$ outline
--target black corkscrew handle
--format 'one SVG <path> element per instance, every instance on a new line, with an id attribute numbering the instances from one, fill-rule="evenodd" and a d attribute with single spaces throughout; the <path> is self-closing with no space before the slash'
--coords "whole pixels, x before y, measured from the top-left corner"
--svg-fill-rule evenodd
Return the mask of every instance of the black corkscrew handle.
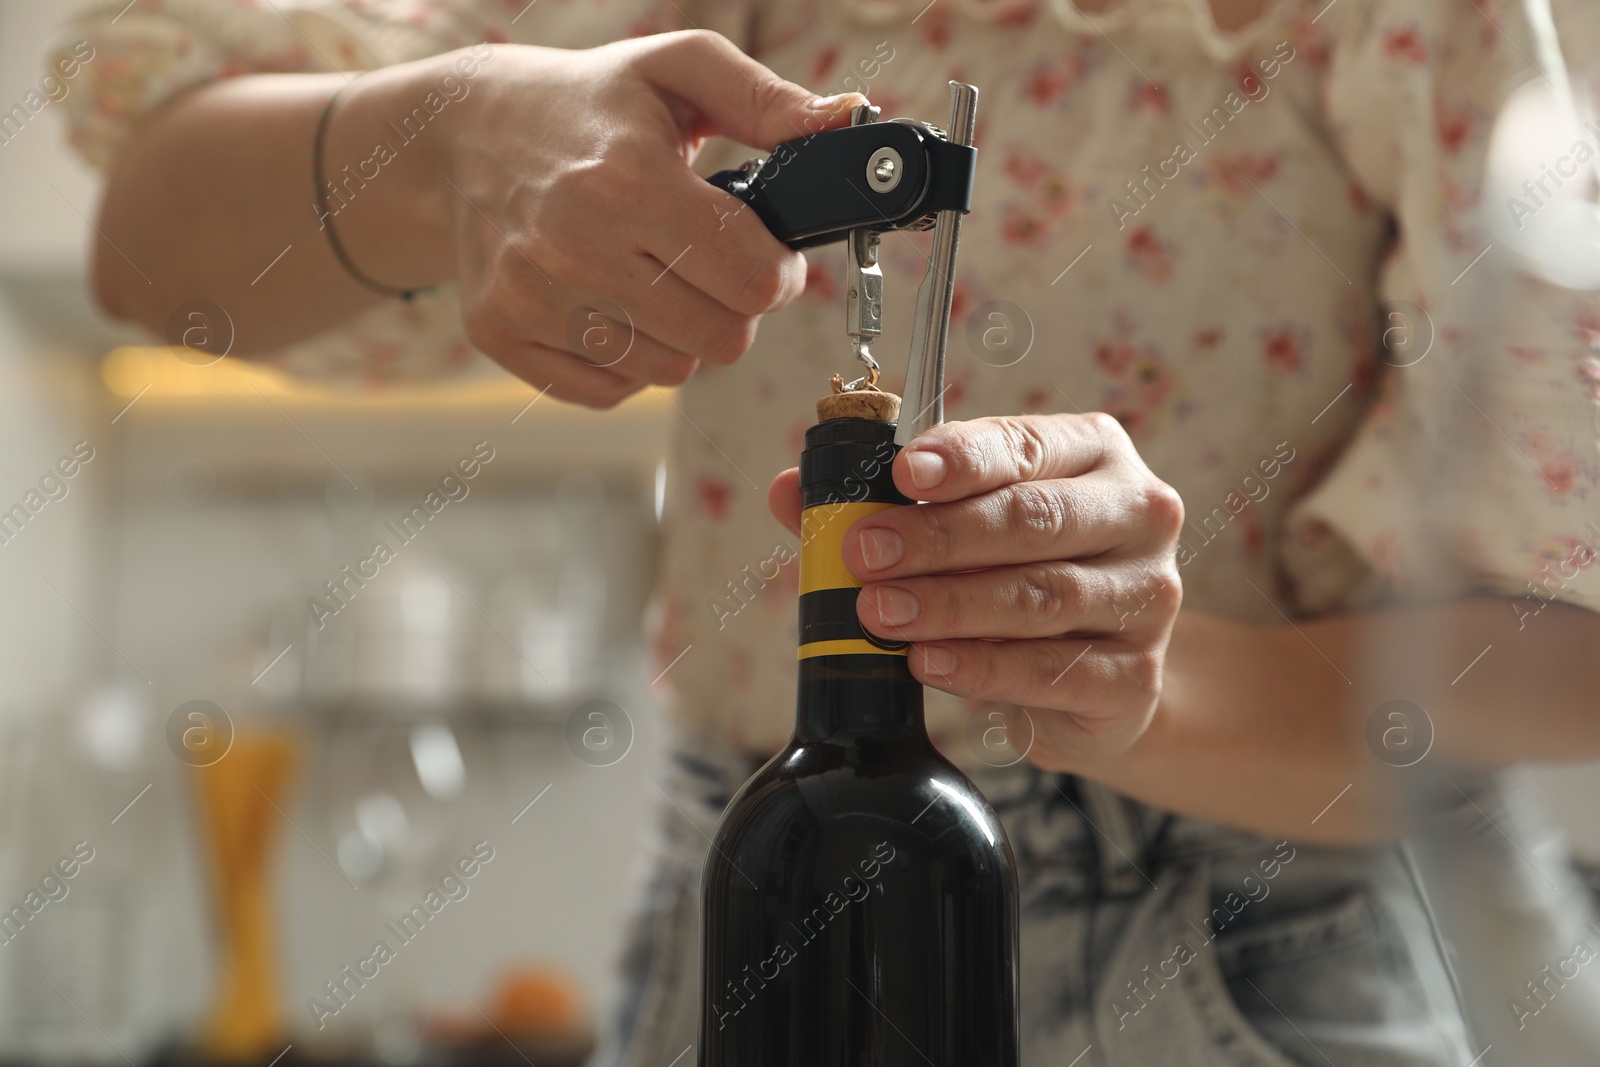
<path id="1" fill-rule="evenodd" d="M 793 249 L 803 249 L 843 240 L 852 229 L 864 227 L 879 231 L 928 228 L 940 211 L 969 212 L 976 161 L 976 148 L 949 142 L 936 128 L 910 120 L 898 119 L 846 127 L 802 137 L 779 145 L 768 158 L 751 160 L 739 169 L 721 171 L 706 179 L 749 205 L 773 234 Z"/>

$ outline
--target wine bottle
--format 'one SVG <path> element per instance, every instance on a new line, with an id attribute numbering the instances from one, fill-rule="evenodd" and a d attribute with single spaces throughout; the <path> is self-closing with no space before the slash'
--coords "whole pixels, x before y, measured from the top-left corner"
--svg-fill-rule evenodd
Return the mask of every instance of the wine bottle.
<path id="1" fill-rule="evenodd" d="M 803 509 L 797 716 L 792 741 L 741 788 L 725 811 L 705 865 L 703 901 L 702 1009 L 698 1062 L 703 1067 L 1016 1067 L 1019 1053 L 1016 884 L 1011 849 L 994 811 L 972 783 L 934 748 L 925 729 L 922 688 L 909 671 L 906 643 L 885 640 L 861 627 L 855 607 L 859 586 L 840 557 L 845 532 L 872 512 L 912 503 L 895 489 L 891 474 L 895 423 L 861 418 L 824 420 L 808 430 L 799 470 Z"/>

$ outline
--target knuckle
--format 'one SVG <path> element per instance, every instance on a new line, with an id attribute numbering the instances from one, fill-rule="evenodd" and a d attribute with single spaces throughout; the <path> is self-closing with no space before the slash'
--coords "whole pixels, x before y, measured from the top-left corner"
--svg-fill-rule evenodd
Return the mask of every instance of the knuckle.
<path id="1" fill-rule="evenodd" d="M 1072 614 L 1078 597 L 1076 587 L 1060 568 L 1048 566 L 1028 566 L 1019 571 L 1015 591 L 1016 605 L 1021 611 L 1026 622 L 1035 627 L 1062 627 L 1068 616 Z"/>
<path id="2" fill-rule="evenodd" d="M 531 232 L 547 236 L 565 233 L 567 221 L 573 216 L 592 211 L 599 206 L 596 187 L 615 191 L 618 182 L 628 182 L 633 179 L 628 169 L 614 166 L 606 151 L 598 150 L 587 158 L 566 161 L 553 165 L 554 172 L 546 177 L 539 196 L 533 197 L 514 192 L 511 207 L 514 217 L 525 219 Z"/>
<path id="3" fill-rule="evenodd" d="M 1117 418 L 1103 411 L 1093 411 L 1081 416 L 1086 420 L 1090 427 L 1107 440 L 1108 444 L 1120 444 L 1128 440 L 1125 428 Z"/>
<path id="4" fill-rule="evenodd" d="M 1053 544 L 1071 533 L 1073 522 L 1069 509 L 1060 495 L 1034 483 L 1022 482 L 1011 487 L 1006 506 L 1006 522 L 1009 530 L 1022 536 L 1027 544 L 1034 546 Z"/>
<path id="5" fill-rule="evenodd" d="M 1151 698 L 1158 694 L 1161 688 L 1164 666 L 1164 653 L 1158 648 L 1144 648 L 1127 653 L 1123 666 L 1126 682 L 1139 693 Z"/>
<path id="6" fill-rule="evenodd" d="M 711 51 L 717 47 L 719 41 L 726 42 L 726 38 L 714 31 L 696 28 L 666 32 L 642 38 L 637 55 L 645 57 L 654 55 L 685 54 L 694 60 L 709 58 Z"/>
<path id="7" fill-rule="evenodd" d="M 746 89 L 749 109 L 748 113 L 757 124 L 774 108 L 781 106 L 788 87 L 784 80 L 763 66 L 758 66 L 741 79 Z M 725 38 L 720 38 L 729 49 L 737 49 Z M 804 131 L 796 127 L 793 135 L 799 135 Z"/>
<path id="8" fill-rule="evenodd" d="M 754 114 L 758 116 L 764 115 L 768 110 L 781 103 L 786 91 L 786 83 L 775 74 L 764 70 L 752 77 L 749 85 Z M 797 134 L 802 131 L 796 129 Z"/>
<path id="9" fill-rule="evenodd" d="M 1057 691 L 1057 687 L 1075 661 L 1078 653 L 1064 642 L 1034 641 L 1037 651 L 1028 657 L 1027 671 L 1022 672 L 1028 690 L 1039 692 Z"/>
<path id="10" fill-rule="evenodd" d="M 953 473 L 959 473 L 969 478 L 981 479 L 986 475 L 989 465 L 988 454 L 982 442 L 982 430 L 978 423 L 943 423 L 928 430 L 922 439 L 930 445 L 935 445 L 945 457 Z"/>
<path id="11" fill-rule="evenodd" d="M 1152 575 L 1142 596 L 1145 602 L 1149 604 L 1158 619 L 1164 624 L 1176 616 L 1181 607 L 1182 599 L 1181 583 L 1176 573 L 1160 573 Z"/>
<path id="12" fill-rule="evenodd" d="M 772 260 L 755 261 L 744 275 L 735 298 L 735 310 L 745 315 L 756 316 L 774 309 L 782 302 L 787 290 L 787 280 L 782 263 Z"/>
<path id="13" fill-rule="evenodd" d="M 524 232 L 513 232 L 505 238 L 493 235 L 498 247 L 492 261 L 494 291 L 499 298 L 518 306 L 542 307 L 553 276 L 573 281 L 586 281 L 589 264 L 559 232 L 542 226 L 535 226 Z"/>
<path id="14" fill-rule="evenodd" d="M 1181 495 L 1173 487 L 1152 478 L 1143 493 L 1141 508 L 1146 527 L 1156 533 L 1163 542 L 1175 540 L 1181 530 L 1185 520 L 1185 509 Z"/>
<path id="15" fill-rule="evenodd" d="M 754 341 L 758 323 L 756 319 L 742 317 L 729 322 L 716 325 L 708 330 L 701 344 L 701 355 L 714 362 L 731 363 L 744 355 Z"/>
<path id="16" fill-rule="evenodd" d="M 725 54 L 729 50 L 735 49 L 733 43 L 724 35 L 716 31 L 697 28 L 683 32 L 685 46 L 702 51 L 714 51 Z"/>
<path id="17" fill-rule="evenodd" d="M 1156 594 L 1158 605 L 1163 612 L 1169 616 L 1175 616 L 1181 608 L 1183 597 L 1182 581 L 1174 561 L 1169 561 L 1163 570 Z"/>
<path id="18" fill-rule="evenodd" d="M 527 200 L 526 207 L 536 217 L 555 223 L 560 221 L 563 213 L 576 203 L 586 206 L 597 206 L 616 196 L 618 182 L 639 182 L 635 168 L 624 165 L 617 142 L 613 140 L 594 145 L 589 153 L 581 157 L 561 160 L 547 180 L 544 195 Z"/>
<path id="19" fill-rule="evenodd" d="M 1019 480 L 1031 481 L 1041 476 L 1045 466 L 1049 448 L 1035 421 L 1013 417 L 1005 417 L 996 421 L 1004 442 L 1007 455 L 1013 463 Z"/>
<path id="20" fill-rule="evenodd" d="M 1144 634 L 1164 633 L 1181 608 L 1182 588 L 1174 559 L 1168 559 L 1152 567 L 1142 561 L 1138 564 L 1138 575 L 1130 582 L 1124 580 L 1116 582 L 1116 591 L 1113 595 L 1112 606 L 1119 619 L 1119 631 Z"/>

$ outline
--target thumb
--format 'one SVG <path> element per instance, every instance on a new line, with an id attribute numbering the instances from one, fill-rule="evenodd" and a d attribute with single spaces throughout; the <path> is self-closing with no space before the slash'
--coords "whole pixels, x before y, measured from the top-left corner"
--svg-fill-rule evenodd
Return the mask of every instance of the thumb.
<path id="1" fill-rule="evenodd" d="M 734 46 L 727 38 L 713 32 L 694 30 L 658 35 L 640 58 L 639 68 L 648 83 L 690 105 L 693 125 L 755 148 L 770 150 L 780 143 L 849 124 L 852 107 L 868 102 L 866 96 L 853 92 L 821 98 L 795 83 L 784 80 Z M 708 132 L 694 127 L 688 133 Z"/>
<path id="2" fill-rule="evenodd" d="M 801 534 L 801 498 L 799 488 L 799 472 L 797 468 L 790 468 L 777 476 L 769 487 L 768 500 L 769 508 L 773 514 L 791 533 Z"/>

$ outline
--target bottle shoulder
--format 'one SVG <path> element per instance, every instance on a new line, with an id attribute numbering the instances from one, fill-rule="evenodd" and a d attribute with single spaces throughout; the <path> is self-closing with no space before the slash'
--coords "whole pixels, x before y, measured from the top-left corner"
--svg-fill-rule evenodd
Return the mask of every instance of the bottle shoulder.
<path id="1" fill-rule="evenodd" d="M 1009 870 L 1014 865 L 1005 833 L 993 809 L 973 783 L 930 745 L 862 749 L 839 745 L 794 743 L 761 768 L 732 799 L 722 818 L 711 857 L 743 855 L 755 863 L 774 852 L 815 854 L 860 851 L 866 856 L 889 849 L 910 859 L 966 856 L 973 867 Z"/>

